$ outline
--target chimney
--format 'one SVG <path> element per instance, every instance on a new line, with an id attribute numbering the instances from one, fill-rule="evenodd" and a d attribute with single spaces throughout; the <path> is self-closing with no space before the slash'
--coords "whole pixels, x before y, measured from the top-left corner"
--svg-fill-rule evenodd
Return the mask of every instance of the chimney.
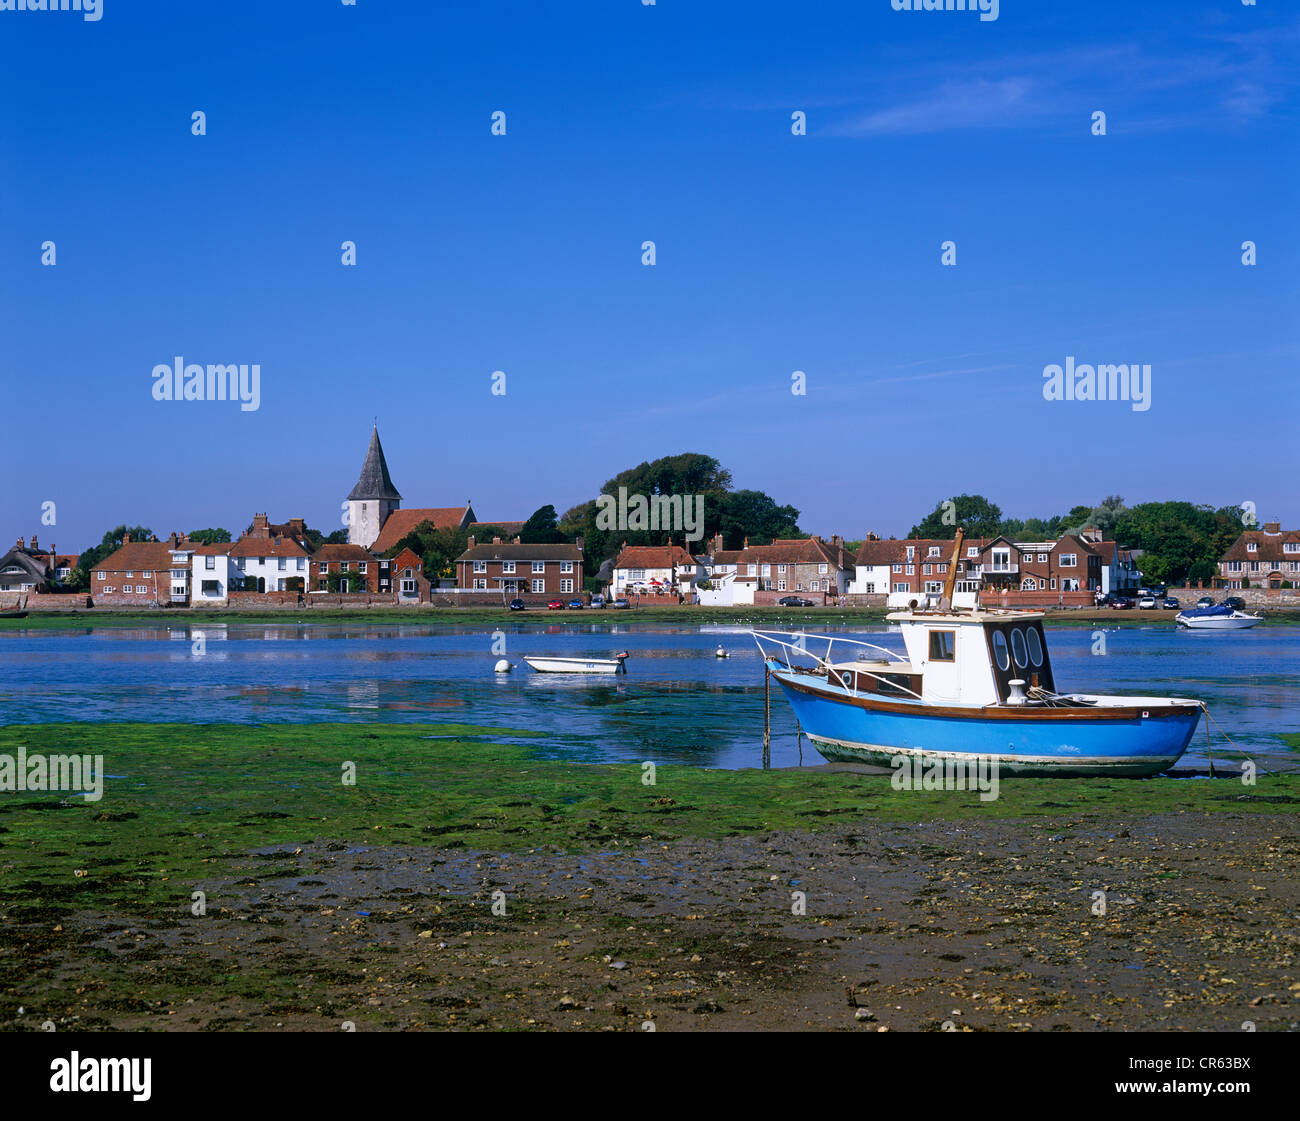
<path id="1" fill-rule="evenodd" d="M 253 521 L 253 526 L 251 536 L 258 537 L 269 537 L 269 520 L 266 513 L 255 513 Z"/>
<path id="2" fill-rule="evenodd" d="M 497 545 L 502 545 L 502 539 L 498 536 L 494 536 L 492 544 Z"/>
<path id="3" fill-rule="evenodd" d="M 1275 521 L 1273 522 L 1264 523 L 1264 532 L 1268 534 L 1276 534 L 1281 533 L 1280 522 Z M 33 537 L 33 546 L 35 543 L 35 537 Z"/>
<path id="4" fill-rule="evenodd" d="M 130 534 L 124 534 L 122 544 L 125 545 L 130 544 L 132 539 Z"/>
<path id="5" fill-rule="evenodd" d="M 476 539 L 474 535 L 469 535 L 467 542 L 467 548 L 471 549 L 475 548 L 476 544 Z"/>
<path id="6" fill-rule="evenodd" d="M 31 550 L 34 552 L 38 550 L 38 538 L 36 534 L 33 534 L 31 541 Z"/>
<path id="7" fill-rule="evenodd" d="M 580 552 L 585 552 L 585 541 L 583 536 L 579 535 L 575 541 L 575 545 Z"/>
<path id="8" fill-rule="evenodd" d="M 517 545 L 522 544 L 520 535 L 516 535 L 513 539 L 512 544 Z"/>
<path id="9" fill-rule="evenodd" d="M 21 535 L 17 540 L 16 544 L 16 548 L 20 550 L 24 549 L 25 545 L 25 540 Z"/>

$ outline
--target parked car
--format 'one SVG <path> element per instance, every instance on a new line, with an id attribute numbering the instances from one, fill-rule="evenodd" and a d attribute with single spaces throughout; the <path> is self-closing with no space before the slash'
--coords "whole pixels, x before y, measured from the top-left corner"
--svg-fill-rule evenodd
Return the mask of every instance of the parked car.
<path id="1" fill-rule="evenodd" d="M 1133 607 L 1133 601 L 1122 597 L 1117 597 L 1108 604 L 1113 609 L 1129 609 Z"/>
<path id="2" fill-rule="evenodd" d="M 1199 598 L 1197 602 L 1197 607 L 1206 607 L 1213 606 L 1214 602 L 1211 596 L 1206 595 Z"/>
<path id="3" fill-rule="evenodd" d="M 1164 599 L 1162 606 L 1166 609 L 1174 609 L 1176 610 L 1180 608 L 1180 601 L 1175 597 L 1169 596 Z"/>
<path id="4" fill-rule="evenodd" d="M 519 598 L 514 598 L 509 603 L 509 610 L 514 611 L 521 611 L 525 610 L 525 605 L 523 600 Z"/>
<path id="5" fill-rule="evenodd" d="M 1228 596 L 1223 601 L 1225 605 L 1236 610 L 1244 610 L 1246 605 L 1245 601 L 1242 597 L 1232 596 Z"/>
<path id="6" fill-rule="evenodd" d="M 582 609 L 586 606 L 581 599 L 576 598 L 569 601 L 568 606 L 569 609 Z"/>
<path id="7" fill-rule="evenodd" d="M 814 606 L 813 601 L 796 596 L 786 596 L 777 601 L 780 606 L 795 607 L 810 607 Z"/>
<path id="8" fill-rule="evenodd" d="M 1155 609 L 1157 605 L 1157 601 L 1153 595 L 1145 595 L 1138 602 L 1138 609 Z"/>
<path id="9" fill-rule="evenodd" d="M 1152 594 L 1158 599 L 1162 599 L 1168 595 L 1168 587 L 1165 585 L 1158 585 L 1152 590 Z"/>
<path id="10" fill-rule="evenodd" d="M 614 600 L 612 604 L 612 609 L 627 609 L 631 606 L 627 599 L 621 597 Z"/>
<path id="11" fill-rule="evenodd" d="M 565 610 L 565 605 L 562 601 L 557 599 L 558 600 L 553 600 L 548 603 L 548 610 Z"/>
<path id="12" fill-rule="evenodd" d="M 594 595 L 589 606 L 594 609 L 602 609 L 606 607 L 606 601 L 602 595 Z"/>

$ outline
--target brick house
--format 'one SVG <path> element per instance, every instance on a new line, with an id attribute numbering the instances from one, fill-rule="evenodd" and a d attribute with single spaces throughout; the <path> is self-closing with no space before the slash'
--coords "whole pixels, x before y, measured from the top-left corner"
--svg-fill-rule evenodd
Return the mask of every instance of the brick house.
<path id="1" fill-rule="evenodd" d="M 709 571 L 720 576 L 733 572 L 737 578 L 758 578 L 757 591 L 790 594 L 836 596 L 846 593 L 854 577 L 854 559 L 844 547 L 842 539 L 837 534 L 827 542 L 818 537 L 795 539 L 776 539 L 770 545 L 750 546 L 747 541 L 744 549 L 714 552 Z"/>
<path id="2" fill-rule="evenodd" d="M 1015 542 L 1001 536 L 983 548 L 981 558 L 986 587 L 993 592 L 1002 590 L 1028 592 L 1063 591 L 1100 591 L 1102 584 L 1102 557 L 1089 543 L 1076 534 L 1065 534 L 1055 541 L 1029 542 Z"/>
<path id="3" fill-rule="evenodd" d="M 391 569 L 393 561 L 377 557 L 368 550 L 356 544 L 323 544 L 309 558 L 310 581 L 307 589 L 312 593 L 330 592 L 330 573 L 339 575 L 336 592 L 346 594 L 388 594 L 392 592 Z"/>
<path id="4" fill-rule="evenodd" d="M 471 536 L 468 549 L 455 561 L 457 588 L 501 592 L 504 596 L 543 595 L 550 597 L 579 595 L 583 589 L 583 555 L 581 538 L 574 544 L 521 544 L 518 539 L 505 543 L 498 538 L 489 544 L 478 544 Z"/>
<path id="5" fill-rule="evenodd" d="M 172 551 L 186 541 L 180 534 L 172 534 L 167 541 L 134 542 L 128 534 L 119 548 L 97 564 L 91 573 L 90 594 L 95 605 L 126 605 L 140 607 L 164 606 L 171 602 L 171 571 Z"/>
<path id="6" fill-rule="evenodd" d="M 1260 588 L 1280 588 L 1289 583 L 1291 587 L 1300 586 L 1300 530 L 1283 531 L 1279 522 L 1267 522 L 1262 529 L 1244 531 L 1219 560 L 1216 584 L 1223 589 Z"/>
<path id="7" fill-rule="evenodd" d="M 881 539 L 870 534 L 860 547 L 854 561 L 854 576 L 848 590 L 854 594 L 922 598 L 926 595 L 941 595 L 948 578 L 955 541 L 948 539 Z M 980 544 L 968 541 L 962 545 L 954 585 L 954 597 L 979 591 Z"/>
<path id="8" fill-rule="evenodd" d="M 428 601 L 430 594 L 430 583 L 423 573 L 423 563 L 419 556 L 408 547 L 402 549 L 391 561 L 391 578 L 394 589 L 396 602 L 401 605 Z"/>

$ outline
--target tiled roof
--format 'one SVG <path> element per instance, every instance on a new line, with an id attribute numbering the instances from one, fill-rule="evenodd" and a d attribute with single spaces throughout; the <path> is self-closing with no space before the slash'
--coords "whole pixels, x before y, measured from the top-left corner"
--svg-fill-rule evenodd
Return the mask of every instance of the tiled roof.
<path id="1" fill-rule="evenodd" d="M 457 558 L 457 562 L 466 561 L 500 560 L 509 561 L 582 561 L 582 552 L 573 544 L 481 544 L 469 549 Z"/>
<path id="2" fill-rule="evenodd" d="M 954 539 L 886 539 L 864 541 L 857 554 L 856 565 L 871 566 L 906 562 L 908 546 L 915 546 L 913 562 L 947 562 L 951 560 L 954 544 Z M 979 542 L 968 539 L 963 541 L 958 560 L 968 559 L 967 548 Z M 940 551 L 935 557 L 928 556 L 929 548 L 937 546 Z"/>
<path id="3" fill-rule="evenodd" d="M 371 552 L 360 545 L 352 544 L 324 544 L 314 553 L 312 558 L 314 562 L 369 561 L 375 559 Z"/>
<path id="4" fill-rule="evenodd" d="M 292 538 L 282 537 L 273 538 L 266 537 L 246 537 L 228 547 L 230 556 L 243 557 L 301 557 L 309 554 Z"/>
<path id="5" fill-rule="evenodd" d="M 1220 561 L 1254 561 L 1272 563 L 1277 563 L 1283 560 L 1299 560 L 1300 556 L 1297 552 L 1284 553 L 1283 544 L 1300 545 L 1300 531 L 1284 531 L 1277 533 L 1269 533 L 1262 530 L 1244 531 L 1221 557 Z M 1257 546 L 1255 551 L 1249 551 L 1247 547 L 1251 542 Z"/>
<path id="6" fill-rule="evenodd" d="M 676 565 L 694 567 L 694 561 L 690 553 L 680 545 L 668 546 L 624 546 L 613 565 L 614 569 L 669 569 Z"/>
<path id="7" fill-rule="evenodd" d="M 446 508 L 423 508 L 401 509 L 393 511 L 386 520 L 377 539 L 371 549 L 377 553 L 386 552 L 424 521 L 429 521 L 437 528 L 457 528 L 466 522 L 467 514 L 471 513 L 470 506 Z"/>
<path id="8" fill-rule="evenodd" d="M 114 572 L 152 570 L 166 570 L 171 568 L 171 558 L 170 551 L 174 544 L 170 540 L 165 542 L 131 542 L 123 545 L 94 566 L 95 571 L 110 571 Z"/>

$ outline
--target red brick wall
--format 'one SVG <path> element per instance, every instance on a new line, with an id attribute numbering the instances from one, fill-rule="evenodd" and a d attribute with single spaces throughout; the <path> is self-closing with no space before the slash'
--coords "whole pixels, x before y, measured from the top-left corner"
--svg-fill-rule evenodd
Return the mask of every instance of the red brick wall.
<path id="1" fill-rule="evenodd" d="M 561 561 L 546 561 L 544 574 L 532 573 L 530 561 L 517 561 L 515 574 L 508 574 L 503 571 L 503 563 L 499 561 L 486 561 L 486 572 L 474 572 L 474 563 L 470 561 L 457 562 L 457 587 L 473 590 L 475 579 L 486 580 L 488 590 L 500 595 L 500 582 L 498 578 L 521 581 L 521 586 L 531 589 L 533 580 L 542 577 L 545 582 L 544 592 L 531 594 L 555 596 L 562 595 L 568 596 L 581 594 L 583 587 L 583 562 L 574 560 L 572 573 L 561 573 Z M 562 580 L 573 580 L 571 592 L 561 592 Z"/>

